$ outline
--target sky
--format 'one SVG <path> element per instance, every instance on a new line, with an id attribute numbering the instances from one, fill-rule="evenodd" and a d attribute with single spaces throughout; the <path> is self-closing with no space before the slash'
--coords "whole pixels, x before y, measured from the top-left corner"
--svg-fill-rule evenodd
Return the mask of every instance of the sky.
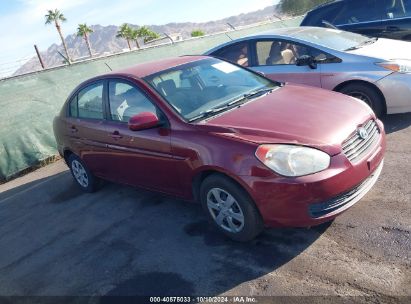
<path id="1" fill-rule="evenodd" d="M 35 54 L 33 46 L 36 43 L 40 51 L 44 51 L 53 43 L 61 43 L 54 25 L 44 25 L 45 20 L 44 16 L 48 9 L 59 9 L 68 20 L 61 26 L 64 36 L 74 33 L 79 23 L 107 25 L 119 25 L 126 22 L 139 25 L 164 24 L 171 22 L 202 22 L 221 19 L 226 17 L 257 10 L 278 3 L 278 0 L 208 0 L 204 1 L 170 0 L 43 0 L 0 0 L 0 70 L 6 73 Z"/>

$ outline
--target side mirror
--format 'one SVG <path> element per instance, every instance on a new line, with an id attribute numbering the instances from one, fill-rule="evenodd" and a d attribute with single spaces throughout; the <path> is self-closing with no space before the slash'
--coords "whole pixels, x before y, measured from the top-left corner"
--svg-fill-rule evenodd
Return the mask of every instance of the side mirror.
<path id="1" fill-rule="evenodd" d="M 298 58 L 297 57 L 296 64 L 298 66 L 308 66 L 312 69 L 317 69 L 317 63 L 313 57 L 308 55 L 304 55 Z"/>
<path id="2" fill-rule="evenodd" d="M 131 117 L 128 123 L 128 126 L 131 131 L 137 131 L 144 130 L 156 127 L 160 125 L 160 123 L 159 119 L 154 113 L 150 112 L 144 112 L 138 114 Z"/>

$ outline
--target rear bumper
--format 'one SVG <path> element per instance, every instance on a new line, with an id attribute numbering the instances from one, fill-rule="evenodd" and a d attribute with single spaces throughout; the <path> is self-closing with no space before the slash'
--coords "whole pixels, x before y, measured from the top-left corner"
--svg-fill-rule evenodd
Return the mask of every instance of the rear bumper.
<path id="1" fill-rule="evenodd" d="M 387 109 L 387 114 L 393 114 L 400 113 L 411 112 L 411 74 L 392 73 L 388 76 L 376 82 L 375 85 L 380 89 L 384 96 L 386 101 Z"/>
<path id="2" fill-rule="evenodd" d="M 370 190 L 377 180 L 382 170 L 386 143 L 382 123 L 378 122 L 381 131 L 381 135 L 375 148 L 361 158 L 361 160 L 355 163 L 350 162 L 344 154 L 339 154 L 332 157 L 330 166 L 327 170 L 308 176 L 293 179 L 281 177 L 268 177 L 242 176 L 244 182 L 249 188 L 250 193 L 260 211 L 266 226 L 277 227 L 305 227 L 314 226 L 331 220 L 354 205 Z"/>

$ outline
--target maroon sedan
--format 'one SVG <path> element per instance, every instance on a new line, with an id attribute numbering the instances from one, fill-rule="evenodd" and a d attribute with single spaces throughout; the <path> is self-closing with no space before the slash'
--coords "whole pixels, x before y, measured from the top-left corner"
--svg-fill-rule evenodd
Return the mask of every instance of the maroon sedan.
<path id="1" fill-rule="evenodd" d="M 384 127 L 368 106 L 351 97 L 319 89 L 273 82 L 254 72 L 218 59 L 202 56 L 188 56 L 143 64 L 121 71 L 93 78 L 79 85 L 69 97 L 60 114 L 55 118 L 54 129 L 59 151 L 66 161 L 77 184 L 88 193 L 95 190 L 97 179 L 104 179 L 158 191 L 192 201 L 200 201 L 212 223 L 220 230 L 233 239 L 241 241 L 250 240 L 260 233 L 264 226 L 313 226 L 330 220 L 356 203 L 372 188 L 382 170 L 385 147 Z"/>

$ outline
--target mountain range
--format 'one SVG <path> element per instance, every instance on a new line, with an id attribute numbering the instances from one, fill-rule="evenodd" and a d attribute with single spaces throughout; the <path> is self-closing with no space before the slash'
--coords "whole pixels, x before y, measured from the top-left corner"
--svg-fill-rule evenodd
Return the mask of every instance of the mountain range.
<path id="1" fill-rule="evenodd" d="M 182 23 L 170 23 L 163 25 L 150 25 L 147 27 L 163 36 L 163 32 L 171 36 L 177 35 L 184 39 L 191 37 L 191 31 L 199 29 L 206 34 L 210 34 L 230 29 L 227 23 L 236 27 L 266 21 L 279 14 L 276 4 L 260 10 L 226 18 L 220 20 L 201 23 L 188 22 Z M 92 25 L 93 33 L 89 34 L 89 39 L 93 53 L 98 54 L 108 54 L 120 52 L 128 47 L 125 39 L 115 37 L 119 26 L 115 25 L 101 26 L 103 25 Z M 83 38 L 78 36 L 74 33 L 65 37 L 65 39 L 70 57 L 75 60 L 81 58 L 87 57 L 89 54 Z M 47 69 L 48 68 L 63 64 L 63 59 L 57 52 L 64 54 L 64 50 L 62 44 L 52 44 L 47 50 L 41 53 L 42 58 Z M 14 72 L 13 76 L 35 71 L 42 70 L 37 57 L 33 57 L 27 62 Z M 130 24 L 131 27 L 138 27 L 140 25 Z M 130 43 L 135 46 L 134 42 Z M 140 41 L 140 45 L 144 44 Z"/>

